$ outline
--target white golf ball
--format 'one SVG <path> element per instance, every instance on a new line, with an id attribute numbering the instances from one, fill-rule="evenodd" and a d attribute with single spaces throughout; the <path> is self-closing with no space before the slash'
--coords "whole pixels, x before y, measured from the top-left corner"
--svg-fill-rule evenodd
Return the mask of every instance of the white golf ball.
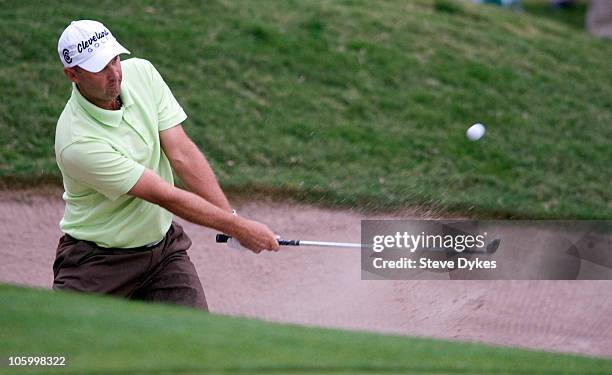
<path id="1" fill-rule="evenodd" d="M 472 141 L 475 141 L 479 139 L 484 135 L 486 130 L 484 125 L 480 123 L 476 123 L 467 129 L 466 134 L 468 139 Z"/>

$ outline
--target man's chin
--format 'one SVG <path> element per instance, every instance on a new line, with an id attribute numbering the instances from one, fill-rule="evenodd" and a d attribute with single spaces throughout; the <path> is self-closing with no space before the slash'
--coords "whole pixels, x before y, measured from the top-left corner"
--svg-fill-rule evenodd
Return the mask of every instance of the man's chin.
<path id="1" fill-rule="evenodd" d="M 113 100 L 118 96 L 119 96 L 120 92 L 120 85 L 116 86 L 118 87 L 111 87 L 107 92 L 109 93 L 109 97 Z"/>

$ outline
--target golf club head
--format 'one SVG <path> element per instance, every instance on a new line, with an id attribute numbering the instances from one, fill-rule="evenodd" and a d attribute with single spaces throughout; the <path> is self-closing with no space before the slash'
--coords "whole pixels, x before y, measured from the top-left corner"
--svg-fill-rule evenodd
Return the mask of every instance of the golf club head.
<path id="1" fill-rule="evenodd" d="M 495 238 L 487 245 L 486 250 L 486 254 L 494 254 L 497 250 L 501 242 L 501 239 L 499 238 Z"/>

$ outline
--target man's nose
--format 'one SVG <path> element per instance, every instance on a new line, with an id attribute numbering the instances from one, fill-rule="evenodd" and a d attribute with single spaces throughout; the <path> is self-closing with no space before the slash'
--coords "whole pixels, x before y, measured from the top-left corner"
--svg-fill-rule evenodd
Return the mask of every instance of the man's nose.
<path id="1" fill-rule="evenodd" d="M 107 76 L 109 80 L 117 81 L 119 78 L 120 74 L 120 70 L 119 66 L 115 66 L 114 64 L 109 64 L 107 71 Z"/>

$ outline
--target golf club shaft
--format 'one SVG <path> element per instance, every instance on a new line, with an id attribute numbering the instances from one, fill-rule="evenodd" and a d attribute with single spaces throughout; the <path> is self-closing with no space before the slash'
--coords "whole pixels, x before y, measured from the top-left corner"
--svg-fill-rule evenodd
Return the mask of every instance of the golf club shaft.
<path id="1" fill-rule="evenodd" d="M 310 246 L 325 247 L 348 248 L 361 248 L 363 244 L 357 243 L 331 242 L 321 241 L 291 240 L 279 239 L 278 241 L 279 245 L 284 246 Z M 216 243 L 226 243 L 231 237 L 227 235 L 223 234 L 217 234 L 216 239 Z"/>
<path id="2" fill-rule="evenodd" d="M 369 246 L 358 243 L 331 242 L 321 241 L 292 240 L 278 239 L 278 240 L 279 245 L 284 246 L 304 246 L 323 247 L 346 248 L 358 248 L 367 247 Z M 497 238 L 487 245 L 486 249 L 476 250 L 471 249 L 465 251 L 466 253 L 477 254 L 492 254 L 496 252 L 501 239 Z M 216 234 L 216 243 L 227 243 L 232 237 L 224 234 Z M 437 249 L 423 249 L 419 251 L 440 252 L 449 252 L 449 249 Z M 458 251 L 455 255 L 460 254 Z"/>

